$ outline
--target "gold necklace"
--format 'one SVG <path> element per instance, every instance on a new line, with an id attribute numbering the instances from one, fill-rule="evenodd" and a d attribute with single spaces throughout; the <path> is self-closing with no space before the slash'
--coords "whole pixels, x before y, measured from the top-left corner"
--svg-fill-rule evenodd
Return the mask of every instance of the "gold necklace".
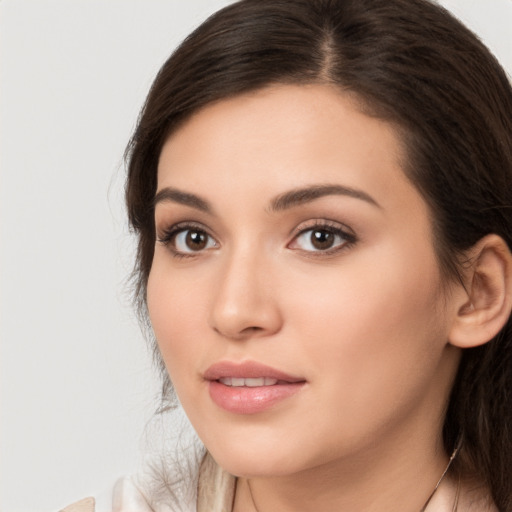
<path id="1" fill-rule="evenodd" d="M 453 452 L 444 471 L 431 494 L 423 506 L 420 510 L 420 512 L 424 512 L 440 485 L 447 473 L 453 461 L 458 453 L 460 447 L 460 443 L 458 443 Z M 457 510 L 459 496 L 460 486 L 460 477 L 458 481 L 457 489 L 453 507 L 451 512 L 456 512 Z"/>
<path id="2" fill-rule="evenodd" d="M 444 479 L 453 461 L 457 455 L 460 447 L 460 441 L 454 450 L 451 455 L 447 465 L 432 492 L 423 506 L 419 512 L 424 512 Z M 459 476 L 454 502 L 452 508 L 452 512 L 457 512 L 460 490 L 461 481 Z M 249 480 L 247 480 L 247 484 L 251 500 L 255 511 L 259 512 L 255 502 Z"/>

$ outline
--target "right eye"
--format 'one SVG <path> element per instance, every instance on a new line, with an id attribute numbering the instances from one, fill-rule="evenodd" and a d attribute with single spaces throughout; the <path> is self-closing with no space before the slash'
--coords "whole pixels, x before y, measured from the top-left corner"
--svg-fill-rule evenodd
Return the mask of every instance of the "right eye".
<path id="1" fill-rule="evenodd" d="M 165 245 L 170 246 L 177 255 L 189 255 L 213 248 L 217 246 L 217 242 L 205 230 L 191 226 L 187 227 L 179 226 L 172 229 L 163 236 L 159 241 Z"/>

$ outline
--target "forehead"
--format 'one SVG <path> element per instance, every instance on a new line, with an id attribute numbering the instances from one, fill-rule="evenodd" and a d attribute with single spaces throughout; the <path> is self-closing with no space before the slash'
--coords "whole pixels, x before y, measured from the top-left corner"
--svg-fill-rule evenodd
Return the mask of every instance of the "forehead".
<path id="1" fill-rule="evenodd" d="M 332 86 L 316 85 L 278 85 L 210 104 L 196 113 L 168 138 L 161 152 L 158 169 L 158 188 L 169 186 L 185 188 L 192 186 L 198 191 L 208 193 L 223 187 L 231 189 L 234 181 L 241 187 L 246 186 L 266 185 L 278 192 L 292 183 L 296 186 L 307 185 L 313 182 L 343 182 L 343 185 L 366 189 L 370 194 L 377 189 L 381 195 L 392 194 L 394 184 L 405 179 L 402 169 L 403 152 L 401 142 L 393 125 L 375 117 L 364 114 L 355 98 Z"/>

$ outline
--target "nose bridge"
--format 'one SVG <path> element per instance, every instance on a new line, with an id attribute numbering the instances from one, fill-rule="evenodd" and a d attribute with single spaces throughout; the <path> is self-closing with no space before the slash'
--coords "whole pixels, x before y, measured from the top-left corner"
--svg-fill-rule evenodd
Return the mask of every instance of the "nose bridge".
<path id="1" fill-rule="evenodd" d="M 272 279 L 272 263 L 263 250 L 256 249 L 254 241 L 245 241 L 232 248 L 224 257 L 219 271 L 218 282 L 218 287 L 214 295 L 211 313 L 211 324 L 216 331 L 229 338 L 244 338 L 248 336 L 257 334 L 261 335 L 274 333 L 279 329 L 281 320 L 278 306 L 273 292 Z"/>

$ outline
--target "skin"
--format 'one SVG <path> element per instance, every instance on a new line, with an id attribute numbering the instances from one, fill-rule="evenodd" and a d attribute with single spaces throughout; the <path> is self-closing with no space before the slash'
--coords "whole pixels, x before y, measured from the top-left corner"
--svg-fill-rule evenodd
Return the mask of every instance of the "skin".
<path id="1" fill-rule="evenodd" d="M 161 353 L 184 409 L 208 450 L 224 469 L 240 477 L 234 511 L 397 511 L 418 511 L 429 496 L 448 461 L 441 442 L 443 413 L 461 353 L 447 342 L 460 307 L 462 290 L 454 284 L 446 286 L 434 252 L 431 220 L 426 203 L 402 170 L 403 150 L 392 125 L 361 113 L 352 98 L 327 85 L 296 86 L 282 85 L 219 102 L 200 110 L 166 141 L 158 165 L 159 200 L 155 208 L 156 236 L 161 241 L 176 224 L 182 233 L 156 245 L 147 291 L 149 313 Z M 211 364 L 221 361 L 257 361 L 307 380 L 301 391 L 261 413 L 244 415 L 224 411 L 211 400 L 203 374 Z M 276 198 L 297 188 L 335 185 L 359 191 L 359 195 L 330 194 L 277 210 L 271 207 Z M 313 225 L 327 223 L 335 244 L 328 251 L 316 249 L 309 241 Z M 193 250 L 186 245 L 187 223 L 207 236 L 205 249 Z M 211 207 L 206 213 L 197 202 L 188 204 L 161 191 L 171 188 L 196 196 Z M 333 231 L 337 228 L 349 233 L 346 239 Z"/>

